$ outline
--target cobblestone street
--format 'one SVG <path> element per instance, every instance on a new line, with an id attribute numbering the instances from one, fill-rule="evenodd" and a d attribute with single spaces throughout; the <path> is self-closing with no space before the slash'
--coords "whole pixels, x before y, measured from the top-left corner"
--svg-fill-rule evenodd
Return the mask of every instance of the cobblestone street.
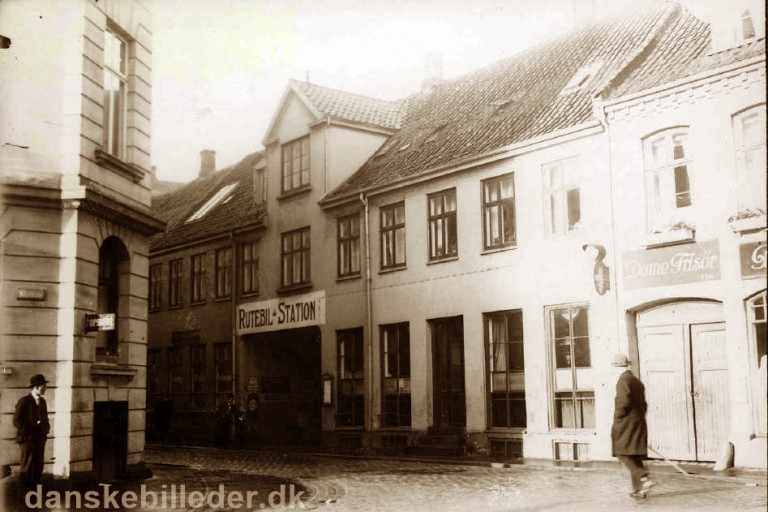
<path id="1" fill-rule="evenodd" d="M 209 478 L 210 472 L 224 470 L 248 476 L 269 477 L 275 482 L 295 482 L 306 488 L 303 504 L 305 508 L 333 511 L 438 511 L 573 510 L 607 511 L 622 510 L 703 510 L 722 511 L 745 510 L 764 511 L 767 503 L 765 473 L 737 477 L 696 475 L 690 476 L 670 472 L 669 468 L 653 462 L 651 470 L 657 484 L 646 502 L 637 503 L 627 495 L 628 476 L 618 464 L 591 468 L 566 468 L 544 465 L 497 467 L 383 458 L 357 458 L 273 452 L 239 452 L 211 449 L 195 449 L 168 447 L 149 447 L 146 459 L 152 468 L 189 469 L 201 479 Z M 164 475 L 155 470 L 157 479 Z"/>

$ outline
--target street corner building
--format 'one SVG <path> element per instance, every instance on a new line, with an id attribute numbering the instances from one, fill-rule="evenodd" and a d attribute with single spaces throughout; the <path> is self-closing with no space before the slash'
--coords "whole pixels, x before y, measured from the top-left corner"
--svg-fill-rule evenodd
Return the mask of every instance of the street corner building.
<path id="1" fill-rule="evenodd" d="M 153 174 L 150 164 L 150 109 L 152 26 L 147 2 L 74 0 L 66 2 L 3 2 L 0 6 L 3 36 L 11 42 L 0 51 L 0 120 L 0 227 L 2 311 L 0 315 L 1 345 L 0 451 L 3 466 L 17 466 L 19 454 L 12 419 L 15 401 L 28 392 L 29 377 L 42 372 L 50 382 L 46 395 L 51 425 L 45 453 L 45 473 L 58 478 L 95 478 L 105 481 L 142 471 L 144 450 L 149 237 L 163 229 L 163 224 L 149 211 Z"/>
<path id="2" fill-rule="evenodd" d="M 231 391 L 252 416 L 245 442 L 321 445 L 331 450 L 453 455 L 481 452 L 502 460 L 529 458 L 569 461 L 610 460 L 614 386 L 610 363 L 614 353 L 628 353 L 647 389 L 649 441 L 655 455 L 686 461 L 718 462 L 732 447 L 736 466 L 766 467 L 765 45 L 762 2 L 743 1 L 706 20 L 674 2 L 597 21 L 470 73 L 450 79 L 429 75 L 422 90 L 398 101 L 384 101 L 300 81 L 290 81 L 262 140 L 265 150 L 217 172 L 213 152 L 203 151 L 199 179 L 155 199 L 152 209 L 169 227 L 151 240 L 148 381 L 149 407 L 168 394 L 177 409 L 177 440 L 207 442 L 210 413 Z"/>

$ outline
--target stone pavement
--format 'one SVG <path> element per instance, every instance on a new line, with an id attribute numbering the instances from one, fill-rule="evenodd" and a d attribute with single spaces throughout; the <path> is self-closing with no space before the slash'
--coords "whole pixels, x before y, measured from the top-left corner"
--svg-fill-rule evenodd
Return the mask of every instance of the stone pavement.
<path id="1" fill-rule="evenodd" d="M 628 496 L 629 476 L 618 463 L 589 468 L 559 467 L 543 463 L 536 465 L 511 465 L 500 468 L 489 464 L 475 465 L 376 457 L 347 457 L 274 451 L 232 451 L 215 449 L 150 446 L 147 450 L 147 461 L 151 466 L 161 464 L 191 468 L 203 475 L 212 470 L 226 470 L 255 477 L 265 476 L 294 482 L 306 488 L 303 505 L 307 509 L 326 510 L 330 512 L 367 511 L 563 511 L 680 510 L 733 511 L 738 510 L 765 511 L 768 505 L 765 471 L 738 477 L 698 475 L 685 476 L 657 463 L 652 464 L 652 477 L 657 483 L 648 499 L 639 503 Z"/>
<path id="2" fill-rule="evenodd" d="M 143 482 L 115 483 L 107 490 L 117 495 L 118 506 L 122 496 L 132 493 L 139 495 L 142 487 L 159 498 L 157 502 L 113 507 L 106 501 L 96 510 L 229 510 L 287 508 L 335 512 L 368 511 L 463 511 L 677 511 L 681 510 L 712 511 L 766 511 L 768 501 L 765 472 L 748 472 L 732 477 L 703 474 L 685 476 L 660 463 L 651 463 L 651 476 L 657 483 L 648 499 L 638 503 L 628 496 L 628 473 L 617 463 L 600 463 L 588 468 L 557 467 L 547 462 L 493 467 L 488 463 L 449 460 L 433 461 L 400 458 L 336 456 L 275 449 L 255 451 L 169 446 L 147 446 L 146 459 L 155 476 Z M 84 502 L 80 507 L 42 503 L 36 510 L 55 511 L 86 507 Z M 249 491 L 253 496 L 250 507 L 243 501 L 225 501 L 233 495 L 246 496 Z M 6 503 L 3 512 L 22 511 L 22 507 Z M 91 490 L 103 491 L 105 487 L 91 486 Z"/>

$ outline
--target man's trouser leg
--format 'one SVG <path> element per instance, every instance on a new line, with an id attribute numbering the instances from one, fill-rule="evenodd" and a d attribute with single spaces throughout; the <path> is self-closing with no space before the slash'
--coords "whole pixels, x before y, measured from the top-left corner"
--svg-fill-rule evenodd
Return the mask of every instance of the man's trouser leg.
<path id="1" fill-rule="evenodd" d="M 643 457 L 640 455 L 621 455 L 617 458 L 629 469 L 631 478 L 633 492 L 638 492 L 641 488 L 641 478 L 647 475 L 642 463 Z"/>

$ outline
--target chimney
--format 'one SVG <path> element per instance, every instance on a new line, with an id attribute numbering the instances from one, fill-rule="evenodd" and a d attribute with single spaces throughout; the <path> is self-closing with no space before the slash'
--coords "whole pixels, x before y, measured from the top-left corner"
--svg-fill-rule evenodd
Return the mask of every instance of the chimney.
<path id="1" fill-rule="evenodd" d="M 422 83 L 422 92 L 429 92 L 438 84 L 443 81 L 443 62 L 442 55 L 437 53 L 430 53 L 425 58 L 425 77 Z"/>
<path id="2" fill-rule="evenodd" d="M 216 168 L 216 164 L 215 159 L 216 151 L 207 149 L 200 152 L 201 156 L 201 165 L 199 174 L 199 178 L 207 178 L 211 176 L 215 173 Z"/>

